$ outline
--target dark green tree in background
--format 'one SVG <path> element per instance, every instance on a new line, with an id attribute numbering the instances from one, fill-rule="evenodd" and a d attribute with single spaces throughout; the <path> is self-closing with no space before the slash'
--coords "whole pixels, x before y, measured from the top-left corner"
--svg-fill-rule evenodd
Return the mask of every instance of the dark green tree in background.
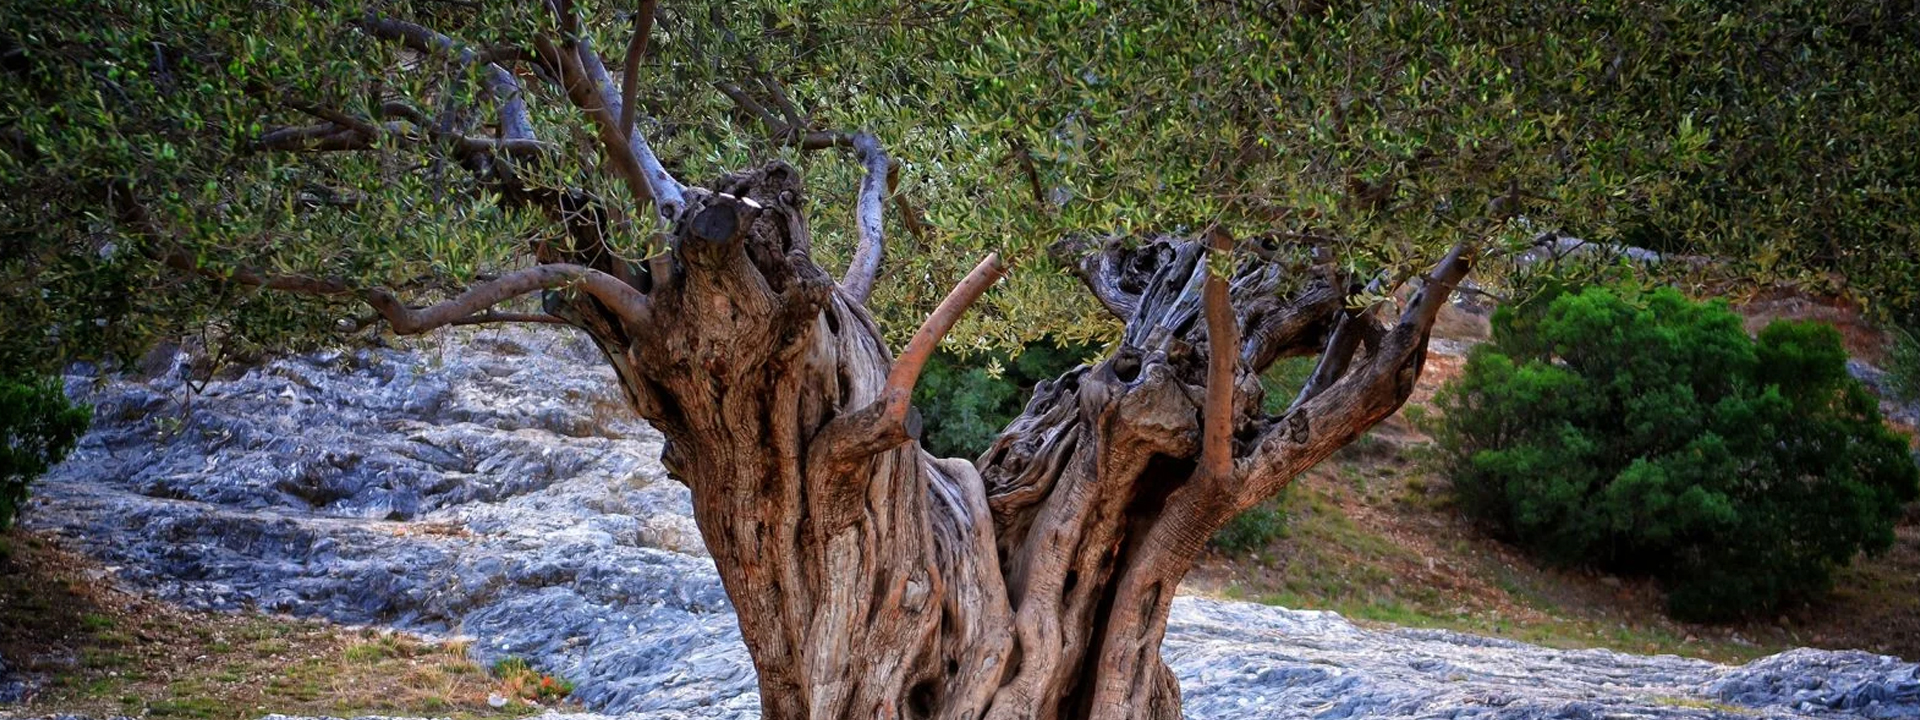
<path id="1" fill-rule="evenodd" d="M 965 356 L 946 351 L 938 352 L 929 362 L 914 393 L 915 406 L 923 413 L 925 423 L 921 441 L 928 451 L 942 457 L 977 457 L 1020 412 L 1040 381 L 1052 380 L 1097 354 L 1099 348 L 1086 344 L 1061 344 L 1046 339 L 1025 344 L 1018 352 L 986 351 Z"/>
<path id="2" fill-rule="evenodd" d="M 1903 438 L 1884 427 L 1874 398 L 1848 372 L 1838 332 L 1826 324 L 1777 321 L 1751 340 L 1725 303 L 1693 303 L 1669 288 L 1636 295 L 1596 287 L 1575 293 L 1550 293 L 1496 314 L 1493 341 L 1473 350 L 1463 376 L 1440 391 L 1435 436 L 1462 507 L 1507 537 L 1556 561 L 1657 577 L 1668 587 L 1670 611 L 1684 619 L 1723 619 L 1809 597 L 1827 588 L 1833 571 L 1860 553 L 1889 548 L 1900 507 L 1920 492 L 1920 476 Z"/>

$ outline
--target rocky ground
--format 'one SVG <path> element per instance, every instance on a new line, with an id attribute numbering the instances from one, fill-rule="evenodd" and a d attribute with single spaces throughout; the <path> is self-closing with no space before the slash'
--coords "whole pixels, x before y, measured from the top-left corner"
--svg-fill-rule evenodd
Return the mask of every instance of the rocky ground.
<path id="1" fill-rule="evenodd" d="M 185 355 L 150 363 L 149 378 L 70 376 L 69 393 L 96 405 L 95 427 L 76 454 L 41 483 L 23 521 L 36 532 L 59 535 L 155 596 L 192 608 L 262 610 L 472 638 L 472 650 L 483 663 L 514 655 L 575 684 L 575 697 L 597 713 L 651 718 L 751 718 L 759 714 L 751 668 L 711 562 L 702 555 L 686 494 L 657 464 L 660 436 L 627 416 L 594 349 L 561 331 L 514 329 L 448 335 L 407 348 L 330 352 L 285 359 L 193 384 Z M 1558 650 L 1446 631 L 1365 629 L 1332 614 L 1189 597 L 1176 602 L 1166 648 L 1193 717 L 1619 718 L 1920 717 L 1920 666 L 1868 653 L 1797 650 L 1736 667 L 1668 656 Z M 23 688 L 34 678 L 0 678 Z"/>

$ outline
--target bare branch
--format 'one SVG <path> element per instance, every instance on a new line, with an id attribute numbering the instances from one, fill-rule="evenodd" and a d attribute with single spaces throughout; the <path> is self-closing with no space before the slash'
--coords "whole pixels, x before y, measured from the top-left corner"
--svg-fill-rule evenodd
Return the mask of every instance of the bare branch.
<path id="1" fill-rule="evenodd" d="M 424 308 L 408 308 L 387 288 L 360 289 L 337 278 L 271 274 L 243 266 L 221 268 L 201 265 L 193 256 L 176 252 L 163 257 L 165 265 L 218 281 L 293 293 L 331 297 L 357 297 L 371 306 L 389 322 L 398 335 L 417 334 L 443 326 L 497 321 L 550 322 L 522 314 L 492 312 L 492 305 L 536 291 L 576 285 L 626 320 L 644 322 L 650 315 L 648 300 L 638 290 L 603 272 L 572 264 L 545 264 L 512 272 L 475 285 L 452 299 Z M 123 213 L 123 217 L 142 225 L 144 234 L 158 231 L 141 208 L 137 213 Z"/>
<path id="2" fill-rule="evenodd" d="M 799 132 L 734 83 L 718 82 L 713 86 L 743 110 L 760 120 L 775 143 L 796 147 L 804 151 L 813 151 L 835 147 L 859 150 L 861 135 L 835 131 L 811 131 Z M 915 238 L 924 242 L 927 238 L 927 228 L 921 212 L 903 195 L 897 193 L 899 165 L 898 160 L 888 160 L 886 179 L 886 194 L 891 196 L 904 225 Z M 863 154 L 861 158 L 863 165 L 869 165 L 869 180 L 871 176 L 870 159 Z M 858 212 L 858 218 L 865 218 L 868 212 L 863 205 Z M 858 266 L 857 262 L 848 273 Z M 867 189 L 863 183 L 862 193 Z"/>
<path id="3" fill-rule="evenodd" d="M 214 280 L 267 289 L 322 296 L 344 296 L 354 294 L 354 289 L 342 280 L 299 275 L 270 275 L 248 267 L 213 268 L 201 265 L 193 256 L 175 251 L 163 257 L 164 264 L 175 269 L 194 273 Z M 141 227 L 141 233 L 156 237 L 157 230 L 143 208 L 136 204 L 137 213 L 123 213 L 123 219 L 128 219 Z"/>
<path id="4" fill-rule="evenodd" d="M 840 464 L 888 450 L 914 437 L 918 431 L 909 428 L 912 394 L 922 370 L 941 340 L 963 314 L 1007 270 L 995 252 L 981 261 L 946 297 L 922 325 L 893 364 L 877 398 L 859 409 L 838 416 L 824 427 L 816 437 L 815 445 L 825 450 L 819 467 L 826 471 Z"/>
<path id="5" fill-rule="evenodd" d="M 497 311 L 491 309 L 450 322 L 447 326 L 460 326 L 502 323 L 549 324 L 569 324 L 565 319 L 544 313 L 525 313 Z M 336 329 L 344 333 L 351 333 L 366 329 L 385 317 L 377 313 L 341 320 Z"/>
<path id="6" fill-rule="evenodd" d="M 1204 292 L 1209 352 L 1209 360 L 1203 416 L 1201 457 L 1197 471 L 1207 482 L 1223 482 L 1231 476 L 1233 467 L 1232 436 L 1234 388 L 1239 356 L 1239 324 L 1231 306 L 1227 280 L 1209 269 Z M 1232 238 L 1223 230 L 1216 228 L 1210 232 L 1210 250 L 1216 256 L 1224 256 L 1232 251 Z"/>
<path id="7" fill-rule="evenodd" d="M 381 129 L 372 123 L 344 112 L 303 101 L 288 101 L 286 105 L 298 111 L 335 124 L 345 129 L 349 129 L 370 137 L 376 137 L 381 133 Z"/>
<path id="8" fill-rule="evenodd" d="M 855 136 L 847 133 L 834 131 L 810 131 L 800 135 L 795 143 L 800 149 L 810 151 L 836 147 L 843 148 L 850 148 L 854 146 Z"/>
<path id="9" fill-rule="evenodd" d="M 499 104 L 499 124 L 503 138 L 510 141 L 534 141 L 531 118 L 525 101 L 523 89 L 513 74 L 497 64 L 491 64 L 486 68 L 488 89 Z"/>
<path id="10" fill-rule="evenodd" d="M 373 148 L 375 139 L 383 136 L 400 138 L 404 141 L 418 141 L 418 137 L 409 136 L 408 127 L 398 122 L 389 122 L 379 126 L 378 135 L 338 126 L 332 123 L 276 129 L 261 136 L 256 142 L 257 148 L 274 150 L 343 151 L 367 150 Z M 554 150 L 556 146 L 529 138 L 490 138 L 443 132 L 423 114 L 408 105 L 407 110 L 417 114 L 418 121 L 410 117 L 408 122 L 413 122 L 429 136 L 452 144 L 463 152 L 526 156 Z M 400 106 L 398 102 L 388 106 Z"/>
<path id="11" fill-rule="evenodd" d="M 388 18 L 370 16 L 358 24 L 363 30 L 376 37 L 389 40 L 399 40 L 404 46 L 424 54 L 453 54 L 463 63 L 471 62 L 478 56 L 470 49 L 465 48 L 446 35 L 417 24 Z"/>
<path id="12" fill-rule="evenodd" d="M 397 118 L 404 119 L 419 126 L 427 126 L 431 124 L 431 119 L 426 113 L 410 103 L 397 100 L 388 100 L 382 102 L 379 109 L 380 116 L 384 118 Z"/>
<path id="13" fill-rule="evenodd" d="M 320 124 L 280 128 L 267 132 L 255 141 L 256 146 L 263 149 L 282 150 L 307 149 L 330 137 L 343 134 L 352 135 L 351 131 L 344 130 L 340 127 L 330 122 Z"/>
<path id="14" fill-rule="evenodd" d="M 780 110 L 786 118 L 788 127 L 796 131 L 806 130 L 808 123 L 796 105 L 789 97 L 780 82 L 768 76 L 761 76 L 758 83 L 771 94 Z"/>
<path id="15" fill-rule="evenodd" d="M 567 321 L 556 316 L 540 313 L 520 313 L 489 310 L 453 321 L 448 325 L 455 326 L 500 323 L 554 324 L 566 325 Z"/>
<path id="16" fill-rule="evenodd" d="M 451 141 L 464 152 L 493 152 L 503 150 L 511 154 L 528 154 L 547 151 L 550 147 L 536 142 L 522 90 L 517 79 L 497 63 L 534 57 L 523 48 L 516 46 L 500 46 L 477 52 L 447 36 L 422 25 L 383 17 L 370 16 L 356 24 L 364 31 L 378 38 L 399 41 L 405 46 L 425 54 L 449 55 L 462 66 L 485 63 L 482 74 L 486 86 L 500 106 L 501 140 L 473 137 L 455 131 L 448 122 L 437 123 L 416 108 L 403 103 L 389 101 L 381 104 L 382 115 L 406 118 L 438 138 Z M 270 134 L 262 139 L 263 146 L 287 149 L 361 149 L 367 145 L 332 137 L 311 148 L 295 134 Z M 372 136 L 381 129 L 376 126 L 355 123 L 356 118 L 296 104 L 296 108 Z M 441 121 L 451 121 L 452 108 L 443 108 Z"/>
<path id="17" fill-rule="evenodd" d="M 1029 185 L 1029 191 L 1035 204 L 1036 209 L 1044 213 L 1051 211 L 1030 151 L 1023 141 L 1013 140 L 1014 154 Z"/>
<path id="18" fill-rule="evenodd" d="M 1364 311 L 1342 309 L 1337 324 L 1311 374 L 1286 411 L 1290 413 L 1321 393 L 1345 375 L 1351 361 L 1359 347 L 1364 332 L 1363 326 L 1372 322 Z"/>
<path id="19" fill-rule="evenodd" d="M 889 372 L 884 391 L 885 416 L 893 422 L 904 422 L 914 388 L 921 372 L 940 342 L 964 313 L 990 287 L 1005 274 L 1007 269 L 997 253 L 991 253 L 979 263 L 960 283 L 956 285 L 922 324 Z"/>
<path id="20" fill-rule="evenodd" d="M 475 53 L 472 61 L 479 64 L 485 64 L 504 63 L 509 64 L 517 62 L 534 63 L 538 61 L 537 55 L 524 47 L 516 45 L 503 45 L 485 49 Z"/>
<path id="21" fill-rule="evenodd" d="M 777 139 L 783 139 L 791 129 L 763 105 L 733 83 L 717 82 L 713 86 L 742 109 L 758 118 L 766 127 L 769 135 Z"/>
<path id="22" fill-rule="evenodd" d="M 893 198 L 902 223 L 913 237 L 924 244 L 929 240 L 923 214 L 898 189 L 902 164 L 897 158 L 891 158 L 888 163 L 886 192 Z"/>
<path id="23" fill-rule="evenodd" d="M 643 0 L 634 17 L 634 31 L 629 43 L 623 67 L 620 125 L 623 134 L 631 136 L 634 130 L 636 96 L 637 92 L 639 67 L 647 46 L 658 0 Z"/>
<path id="24" fill-rule="evenodd" d="M 1131 292 L 1120 287 L 1119 283 L 1126 273 L 1128 256 L 1121 237 L 1095 238 L 1083 236 L 1069 236 L 1054 243 L 1049 250 L 1053 259 L 1073 272 L 1110 313 L 1122 321 L 1130 320 L 1138 309 L 1138 291 Z"/>
<path id="25" fill-rule="evenodd" d="M 621 133 L 626 140 L 629 151 L 643 171 L 643 175 L 650 187 L 658 212 L 669 220 L 676 219 L 685 206 L 684 188 L 664 167 L 641 132 Z M 622 111 L 619 89 L 614 85 L 603 61 L 592 48 L 589 39 L 582 36 L 574 47 L 577 61 L 600 98 L 600 102 L 616 123 Z"/>
<path id="26" fill-rule="evenodd" d="M 546 264 L 507 273 L 495 280 L 476 285 L 452 299 L 424 308 L 408 308 L 391 293 L 383 289 L 365 290 L 364 300 L 387 319 L 397 334 L 416 334 L 459 322 L 488 310 L 500 302 L 536 291 L 571 286 L 577 286 L 627 321 L 644 321 L 649 315 L 647 300 L 637 290 L 606 273 L 581 266 L 565 264 Z"/>
<path id="27" fill-rule="evenodd" d="M 489 316 L 493 305 L 538 290 L 574 286 L 592 296 L 619 317 L 631 323 L 644 323 L 651 318 L 650 302 L 637 289 L 604 272 L 573 264 L 542 264 L 482 281 L 450 300 L 424 308 L 408 308 L 387 288 L 360 289 L 338 278 L 271 274 L 247 266 L 207 267 L 191 254 L 176 251 L 157 258 L 170 267 L 218 281 L 272 290 L 327 297 L 359 297 L 388 320 L 397 334 L 415 334 L 451 324 L 471 324 L 473 317 L 515 318 L 519 315 L 499 313 Z M 119 206 L 118 217 L 133 227 L 135 233 L 155 242 L 164 242 L 168 234 L 127 186 L 116 185 L 109 196 L 109 204 Z"/>
<path id="28" fill-rule="evenodd" d="M 864 305 L 870 295 L 884 256 L 884 240 L 883 213 L 889 163 L 876 138 L 870 134 L 862 133 L 854 137 L 854 144 L 858 158 L 866 169 L 866 174 L 860 186 L 856 214 L 859 239 L 855 254 L 841 282 L 842 291 L 857 304 Z"/>
<path id="29" fill-rule="evenodd" d="M 562 31 L 569 42 L 578 38 L 580 34 L 579 18 L 575 12 L 572 0 L 549 0 L 549 6 L 553 11 Z"/>
<path id="30" fill-rule="evenodd" d="M 536 47 L 546 61 L 560 69 L 562 83 L 571 102 L 589 116 L 604 147 L 605 153 L 616 172 L 623 180 L 637 203 L 644 206 L 655 201 L 652 185 L 648 181 L 626 137 L 618 132 L 617 120 L 599 95 L 593 90 L 577 55 L 557 48 L 545 36 L 536 38 Z"/>

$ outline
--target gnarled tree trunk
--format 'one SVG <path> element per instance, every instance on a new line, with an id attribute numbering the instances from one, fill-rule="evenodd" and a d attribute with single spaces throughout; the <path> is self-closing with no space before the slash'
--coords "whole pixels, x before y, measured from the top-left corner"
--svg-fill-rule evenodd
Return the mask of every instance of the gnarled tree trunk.
<path id="1" fill-rule="evenodd" d="M 1041 385 L 1026 410 L 976 463 L 930 457 L 901 423 L 884 419 L 894 362 L 866 310 L 811 261 L 800 178 L 782 164 L 721 180 L 711 189 L 689 188 L 670 254 L 648 265 L 646 318 L 619 317 L 589 294 L 556 292 L 549 308 L 592 334 L 611 359 L 636 409 L 669 438 L 664 463 L 692 491 L 697 520 L 735 606 L 758 673 L 768 718 L 1178 718 L 1179 689 L 1158 653 L 1174 591 L 1214 530 L 1392 412 L 1408 396 L 1423 359 L 1427 328 L 1467 261 L 1456 252 L 1390 327 L 1345 306 L 1350 289 L 1330 266 L 1250 261 L 1229 280 L 1208 277 L 1208 245 L 1195 241 L 1107 242 L 1077 265 L 1093 292 L 1128 323 L 1114 356 Z M 1278 419 L 1259 416 L 1258 371 L 1281 356 L 1324 352 L 1319 369 L 1292 408 Z M 1088 243 L 1064 243 L 1063 256 Z"/>
<path id="2" fill-rule="evenodd" d="M 1159 653 L 1173 593 L 1212 532 L 1396 410 L 1414 387 L 1434 317 L 1469 265 L 1471 251 L 1458 247 L 1437 265 L 1397 317 L 1347 306 L 1358 285 L 1319 256 L 1288 262 L 1272 247 L 1211 232 L 1201 239 L 1067 240 L 1054 249 L 1126 328 L 1113 356 L 1040 385 L 1026 409 L 977 462 L 929 457 L 917 444 L 908 399 L 921 366 L 957 315 L 1004 270 L 992 256 L 950 295 L 898 359 L 892 356 L 864 305 L 884 255 L 880 219 L 890 165 L 871 136 L 781 129 L 779 135 L 803 148 L 851 148 L 867 168 L 858 207 L 860 244 L 851 269 L 837 282 L 812 261 L 803 180 L 779 163 L 691 188 L 670 176 L 632 125 L 632 74 L 621 93 L 560 2 L 561 42 L 537 36 L 533 52 L 516 54 L 585 114 L 597 132 L 604 160 L 636 200 L 672 224 L 650 260 L 624 260 L 607 237 L 628 224 L 590 193 L 521 183 L 515 158 L 550 151 L 533 137 L 520 77 L 420 25 L 369 17 L 362 31 L 482 67 L 485 90 L 499 102 L 498 138 L 471 138 L 454 126 L 439 140 L 506 203 L 543 209 L 568 232 L 569 245 L 534 244 L 535 266 L 502 275 L 431 307 L 409 308 L 385 290 L 357 290 L 348 283 L 238 269 L 211 273 L 188 259 L 167 262 L 229 282 L 364 299 L 403 334 L 454 324 L 518 318 L 488 309 L 509 297 L 544 290 L 546 315 L 582 328 L 603 348 L 634 408 L 668 437 L 664 464 L 691 489 L 696 519 L 733 603 L 757 670 L 765 716 L 774 719 L 956 718 L 1178 718 L 1180 691 Z M 1319 354 L 1307 385 L 1278 418 L 1261 415 L 1258 374 L 1281 356 Z M 275 149 L 352 150 L 379 147 L 361 122 L 269 131 L 261 145 Z M 156 240 L 169 231 L 134 201 L 119 209 L 124 222 Z M 645 31 L 628 51 L 630 73 Z"/>

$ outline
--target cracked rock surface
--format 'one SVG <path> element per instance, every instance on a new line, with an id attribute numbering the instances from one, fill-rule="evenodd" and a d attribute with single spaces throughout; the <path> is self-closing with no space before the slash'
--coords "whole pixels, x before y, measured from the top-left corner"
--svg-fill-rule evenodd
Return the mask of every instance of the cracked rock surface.
<path id="1" fill-rule="evenodd" d="M 514 328 L 443 334 L 407 347 L 324 352 L 285 358 L 190 385 L 188 356 L 161 357 L 144 377 L 103 376 L 81 369 L 68 377 L 68 393 L 96 406 L 94 427 L 71 458 L 38 485 L 22 522 L 63 535 L 140 588 L 181 605 L 218 610 L 249 608 L 470 638 L 482 663 L 514 655 L 576 683 L 576 697 L 598 713 L 669 720 L 758 717 L 754 677 L 729 605 L 691 517 L 688 494 L 658 464 L 661 437 L 629 414 L 595 348 L 564 330 Z M 1189 718 L 1920 718 L 1920 672 L 1914 664 L 1868 653 L 1796 650 L 1735 667 L 1669 656 L 1559 650 L 1445 631 L 1363 629 L 1334 614 L 1186 597 L 1175 602 L 1165 652 L 1181 681 Z"/>

